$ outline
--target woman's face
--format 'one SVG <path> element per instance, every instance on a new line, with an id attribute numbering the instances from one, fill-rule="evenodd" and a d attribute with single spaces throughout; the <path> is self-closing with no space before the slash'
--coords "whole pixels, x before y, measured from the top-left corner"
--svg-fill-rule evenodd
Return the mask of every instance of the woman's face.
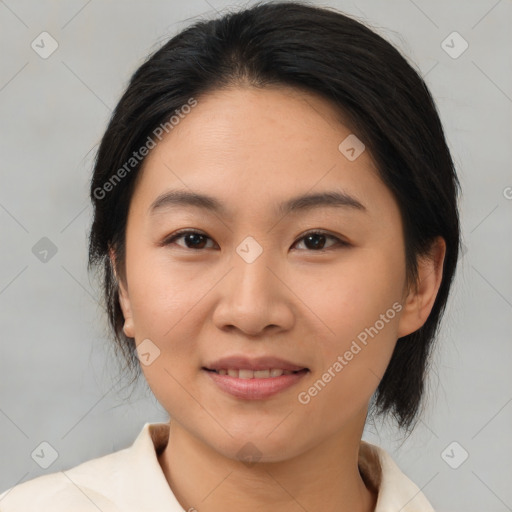
<path id="1" fill-rule="evenodd" d="M 144 375 L 159 402 L 180 426 L 215 451 L 231 458 L 239 458 L 243 446 L 253 446 L 263 461 L 284 460 L 304 452 L 332 436 L 362 429 L 369 401 L 385 371 L 398 337 L 407 334 L 404 320 L 405 262 L 401 217 L 393 196 L 378 176 L 369 154 L 352 135 L 334 116 L 332 105 L 323 99 L 289 89 L 238 88 L 207 94 L 147 156 L 130 205 L 126 235 L 126 280 L 121 289 L 126 334 L 135 338 Z M 219 208 L 204 200 L 171 200 L 171 191 L 210 197 Z M 265 369 L 283 370 L 288 364 L 304 371 L 274 377 Z M 295 200 L 300 196 L 313 196 L 330 193 L 330 199 Z M 178 230 L 192 230 L 200 234 L 185 233 L 171 241 Z M 247 361 L 216 361 L 243 356 Z M 263 361 L 259 358 L 276 358 L 282 361 Z M 221 375 L 223 369 L 231 369 L 231 375 Z"/>

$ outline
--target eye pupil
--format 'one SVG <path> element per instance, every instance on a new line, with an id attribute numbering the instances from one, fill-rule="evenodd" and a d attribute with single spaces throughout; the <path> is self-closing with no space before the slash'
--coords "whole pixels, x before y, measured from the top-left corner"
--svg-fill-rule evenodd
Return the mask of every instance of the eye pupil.
<path id="1" fill-rule="evenodd" d="M 187 241 L 187 245 L 192 239 L 192 247 L 197 248 L 201 246 L 201 242 L 205 243 L 204 242 L 205 237 L 202 235 L 198 233 L 191 233 L 187 235 L 186 234 L 185 240 Z M 200 243 L 195 243 L 198 242 Z"/>
<path id="2" fill-rule="evenodd" d="M 318 249 L 318 248 L 322 249 L 325 243 L 325 235 L 321 234 L 310 234 L 305 238 L 305 242 L 311 241 L 316 239 L 317 241 L 312 244 L 312 248 Z M 321 240 L 320 243 L 318 243 L 318 238 L 322 239 Z"/>

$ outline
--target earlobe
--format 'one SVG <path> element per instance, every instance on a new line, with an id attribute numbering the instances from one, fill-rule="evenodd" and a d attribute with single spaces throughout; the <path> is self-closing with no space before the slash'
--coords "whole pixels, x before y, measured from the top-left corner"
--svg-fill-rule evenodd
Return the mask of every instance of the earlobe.
<path id="1" fill-rule="evenodd" d="M 135 337 L 133 319 L 128 292 L 123 281 L 118 274 L 116 270 L 116 263 L 115 252 L 111 247 L 109 250 L 109 255 L 113 271 L 116 279 L 118 290 L 119 302 L 124 318 L 123 332 L 128 337 Z"/>
<path id="2" fill-rule="evenodd" d="M 421 328 L 426 321 L 431 311 L 438 293 L 442 280 L 444 259 L 446 252 L 446 245 L 445 240 L 441 237 L 437 237 L 433 242 L 429 254 L 419 258 L 418 263 L 418 279 L 415 287 L 411 287 L 403 304 L 403 308 L 399 323 L 398 332 L 398 337 L 402 337 L 412 333 Z"/>
<path id="3" fill-rule="evenodd" d="M 133 321 L 132 317 L 128 318 L 125 317 L 125 321 L 123 327 L 123 331 L 126 336 L 130 338 L 135 338 Z"/>

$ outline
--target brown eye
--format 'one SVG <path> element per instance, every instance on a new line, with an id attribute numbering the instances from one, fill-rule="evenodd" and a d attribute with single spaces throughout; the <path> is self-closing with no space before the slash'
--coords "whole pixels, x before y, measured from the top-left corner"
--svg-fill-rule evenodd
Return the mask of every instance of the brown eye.
<path id="1" fill-rule="evenodd" d="M 313 231 L 308 233 L 299 239 L 298 242 L 304 241 L 306 248 L 312 251 L 321 251 L 330 249 L 336 246 L 346 246 L 350 245 L 339 238 L 321 231 Z M 335 242 L 332 246 L 325 247 L 327 238 L 332 240 Z"/>
<path id="2" fill-rule="evenodd" d="M 200 232 L 191 230 L 183 230 L 176 233 L 169 238 L 164 241 L 163 245 L 169 245 L 173 244 L 177 240 L 184 239 L 184 244 L 176 244 L 187 249 L 199 250 L 205 248 L 207 240 L 212 240 L 208 236 Z"/>
<path id="3" fill-rule="evenodd" d="M 302 241 L 309 252 L 319 252 L 326 251 L 332 248 L 338 247 L 349 246 L 350 244 L 333 235 L 319 231 L 313 231 L 306 234 L 297 241 L 294 245 Z M 207 246 L 208 241 L 212 239 L 205 234 L 201 232 L 193 230 L 182 230 L 175 233 L 161 244 L 165 246 L 175 244 L 185 249 L 198 250 L 208 248 L 213 248 Z M 183 243 L 176 243 L 176 241 L 183 239 Z M 328 240 L 335 242 L 328 245 Z"/>

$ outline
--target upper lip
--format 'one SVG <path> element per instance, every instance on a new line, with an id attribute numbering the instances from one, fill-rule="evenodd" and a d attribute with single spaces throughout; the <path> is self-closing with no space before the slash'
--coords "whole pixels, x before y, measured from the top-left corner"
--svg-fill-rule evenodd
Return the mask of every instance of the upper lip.
<path id="1" fill-rule="evenodd" d="M 237 356 L 233 356 L 222 358 L 208 364 L 203 367 L 210 370 L 231 369 L 249 369 L 254 371 L 270 369 L 276 368 L 291 371 L 299 371 L 307 368 L 303 366 L 295 364 L 280 358 L 268 356 L 253 358 L 249 358 L 245 356 Z"/>

